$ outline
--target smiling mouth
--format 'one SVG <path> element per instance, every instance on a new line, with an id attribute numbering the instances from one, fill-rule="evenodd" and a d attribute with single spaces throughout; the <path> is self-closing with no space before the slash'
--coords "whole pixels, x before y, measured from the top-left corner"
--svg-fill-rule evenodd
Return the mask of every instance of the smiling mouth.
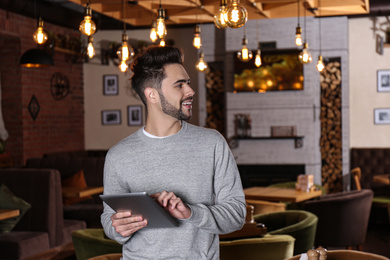
<path id="1" fill-rule="evenodd" d="M 188 108 L 189 109 L 193 108 L 192 107 L 192 104 L 193 100 L 191 99 L 189 100 L 187 100 L 182 102 L 182 106 L 184 106 Z"/>

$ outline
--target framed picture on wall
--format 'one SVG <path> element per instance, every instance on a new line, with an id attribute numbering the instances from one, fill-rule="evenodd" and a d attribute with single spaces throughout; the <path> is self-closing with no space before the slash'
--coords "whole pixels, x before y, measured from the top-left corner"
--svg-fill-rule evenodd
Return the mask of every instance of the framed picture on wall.
<path id="1" fill-rule="evenodd" d="M 138 126 L 142 125 L 142 106 L 140 105 L 132 105 L 128 106 L 128 125 L 131 126 Z"/>
<path id="2" fill-rule="evenodd" d="M 374 120 L 375 124 L 390 124 L 390 108 L 377 108 L 379 109 L 374 109 Z"/>
<path id="3" fill-rule="evenodd" d="M 104 110 L 101 112 L 102 120 L 102 125 L 120 125 L 121 123 L 121 112 L 118 108 L 118 110 Z"/>
<path id="4" fill-rule="evenodd" d="M 118 75 L 104 75 L 103 78 L 103 94 L 106 95 L 118 95 Z"/>
<path id="5" fill-rule="evenodd" d="M 386 92 L 390 91 L 390 70 L 378 70 L 377 73 L 377 83 L 378 87 L 377 91 L 380 92 Z"/>

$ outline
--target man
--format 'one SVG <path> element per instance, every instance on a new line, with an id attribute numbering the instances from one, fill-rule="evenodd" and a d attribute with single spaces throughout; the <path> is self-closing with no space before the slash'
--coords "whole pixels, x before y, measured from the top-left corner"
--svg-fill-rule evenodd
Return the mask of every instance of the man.
<path id="1" fill-rule="evenodd" d="M 147 117 L 145 127 L 124 139 L 109 150 L 106 157 L 104 172 L 104 194 L 114 194 L 145 191 L 149 194 L 179 222 L 179 226 L 174 228 L 152 229 L 145 228 L 148 223 L 140 216 L 132 216 L 130 212 L 115 212 L 105 204 L 101 220 L 107 236 L 123 244 L 123 259 L 197 259 L 219 259 L 219 234 L 229 233 L 241 228 L 245 221 L 246 207 L 241 182 L 235 161 L 225 140 L 217 131 L 190 125 L 185 121 L 191 118 L 194 92 L 190 85 L 190 79 L 182 64 L 182 54 L 179 48 L 170 46 L 166 47 L 153 46 L 148 48 L 144 53 L 136 58 L 132 66 L 132 86 L 145 105 Z"/>

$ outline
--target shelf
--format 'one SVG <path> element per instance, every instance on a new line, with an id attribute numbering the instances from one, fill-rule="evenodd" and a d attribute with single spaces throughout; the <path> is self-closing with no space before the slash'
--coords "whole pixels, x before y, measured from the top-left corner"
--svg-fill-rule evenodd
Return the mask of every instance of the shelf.
<path id="1" fill-rule="evenodd" d="M 303 146 L 303 140 L 304 136 L 287 136 L 275 137 L 270 136 L 266 137 L 232 137 L 230 142 L 229 143 L 233 148 L 238 147 L 238 143 L 236 144 L 235 145 L 234 141 L 247 140 L 286 140 L 290 139 L 294 140 L 295 144 L 295 148 L 302 148 Z"/>
<path id="2" fill-rule="evenodd" d="M 57 52 L 68 54 L 73 55 L 77 55 L 77 56 L 81 54 L 78 52 L 76 52 L 72 50 L 62 48 L 58 47 L 54 47 L 54 50 Z"/>

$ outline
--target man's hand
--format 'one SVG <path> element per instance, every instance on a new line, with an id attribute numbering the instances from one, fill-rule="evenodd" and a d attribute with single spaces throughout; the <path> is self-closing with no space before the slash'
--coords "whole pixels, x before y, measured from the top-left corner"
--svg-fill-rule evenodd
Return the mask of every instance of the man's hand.
<path id="1" fill-rule="evenodd" d="M 120 212 L 116 213 L 111 216 L 112 224 L 112 225 L 115 229 L 116 232 L 120 234 L 124 237 L 126 237 L 130 236 L 137 231 L 147 226 L 147 220 L 144 220 L 142 216 L 132 216 L 130 211 L 123 211 L 125 212 Z"/>
<path id="2" fill-rule="evenodd" d="M 169 212 L 169 214 L 175 218 L 182 219 L 186 219 L 190 217 L 191 215 L 191 209 L 178 197 L 172 192 L 170 192 L 162 191 L 162 192 L 151 195 L 152 198 L 156 198 L 156 200 L 163 208 Z"/>

